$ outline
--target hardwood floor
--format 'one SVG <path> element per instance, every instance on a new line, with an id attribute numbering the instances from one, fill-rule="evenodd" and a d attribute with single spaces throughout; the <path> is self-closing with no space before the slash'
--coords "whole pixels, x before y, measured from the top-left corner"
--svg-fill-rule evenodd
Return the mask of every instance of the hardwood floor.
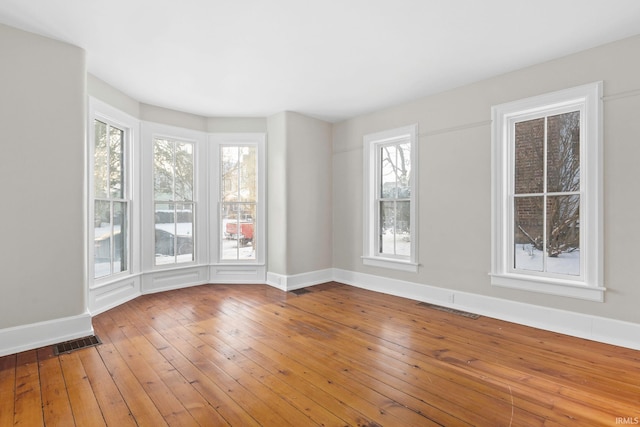
<path id="1" fill-rule="evenodd" d="M 208 285 L 144 296 L 93 318 L 95 331 L 104 344 L 55 357 L 50 347 L 0 358 L 0 426 L 175 426 L 344 426 L 538 426 L 611 426 L 632 423 L 640 416 L 640 351 L 587 341 L 483 317 L 476 320 L 418 305 L 416 301 L 375 293 L 333 282 L 308 288 L 312 292 L 298 296 L 263 285 Z"/>

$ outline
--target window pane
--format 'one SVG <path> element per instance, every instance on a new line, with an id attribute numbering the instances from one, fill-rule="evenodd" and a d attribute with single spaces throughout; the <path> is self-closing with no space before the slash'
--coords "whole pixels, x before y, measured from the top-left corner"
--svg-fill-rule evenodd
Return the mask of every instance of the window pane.
<path id="1" fill-rule="evenodd" d="M 567 113 L 548 117 L 547 128 L 547 168 L 548 180 L 547 187 L 549 192 L 560 192 L 579 191 L 580 187 L 580 111 Z"/>
<path id="2" fill-rule="evenodd" d="M 257 199 L 257 177 L 256 173 L 257 169 L 256 156 L 256 148 L 246 146 L 244 147 L 239 147 L 240 161 L 240 177 L 239 200 L 247 202 L 255 202 Z"/>
<path id="3" fill-rule="evenodd" d="M 176 250 L 177 262 L 190 262 L 194 260 L 194 219 L 193 204 L 189 203 L 184 204 L 176 204 L 176 216 L 177 220 L 176 225 Z"/>
<path id="4" fill-rule="evenodd" d="M 221 236 L 223 235 L 221 260 L 256 260 L 256 240 L 256 203 L 221 203 L 221 223 L 222 227 Z"/>
<path id="5" fill-rule="evenodd" d="M 391 255 L 410 256 L 411 252 L 410 225 L 410 201 L 382 201 L 380 204 L 380 245 L 379 252 L 382 254 Z"/>
<path id="6" fill-rule="evenodd" d="M 94 159 L 94 193 L 96 198 L 107 198 L 107 187 L 108 165 L 107 134 L 107 125 L 104 123 L 96 120 L 94 123 L 95 138 Z"/>
<path id="7" fill-rule="evenodd" d="M 127 264 L 127 202 L 113 202 L 113 242 L 114 248 L 113 271 L 114 273 L 126 271 L 128 267 Z"/>
<path id="8" fill-rule="evenodd" d="M 162 139 L 154 139 L 154 199 L 165 201 L 173 200 L 173 173 L 174 169 L 173 152 L 173 142 Z"/>
<path id="9" fill-rule="evenodd" d="M 110 192 L 110 197 L 120 199 L 124 198 L 123 191 L 123 182 L 124 184 L 123 174 L 124 132 L 118 128 L 110 127 L 109 130 L 109 160 L 110 180 L 109 184 Z"/>
<path id="10" fill-rule="evenodd" d="M 380 181 L 381 185 L 380 192 L 382 198 L 408 198 L 410 196 L 411 150 L 409 142 L 401 144 L 385 146 L 380 147 Z"/>
<path id="11" fill-rule="evenodd" d="M 171 263 L 175 263 L 175 236 L 176 232 L 175 217 L 175 204 L 157 203 L 155 207 L 155 260 L 157 265 Z"/>
<path id="12" fill-rule="evenodd" d="M 515 194 L 540 193 L 543 191 L 544 179 L 544 118 L 520 122 L 515 124 Z"/>
<path id="13" fill-rule="evenodd" d="M 175 147 L 175 201 L 192 201 L 193 199 L 194 164 L 193 153 L 193 143 L 176 142 Z"/>
<path id="14" fill-rule="evenodd" d="M 544 231 L 543 224 L 543 197 L 519 197 L 514 199 L 514 268 L 518 269 L 536 271 L 543 271 L 544 265 L 543 244 L 544 246 L 543 235 Z"/>
<path id="15" fill-rule="evenodd" d="M 111 274 L 111 232 L 112 234 L 110 203 L 109 201 L 95 201 L 94 206 L 94 278 L 106 276 Z"/>
<path id="16" fill-rule="evenodd" d="M 547 200 L 547 251 L 548 255 L 547 268 L 548 272 L 572 275 L 580 275 L 580 212 L 579 208 L 580 202 L 580 196 L 576 195 L 568 196 L 549 196 Z"/>

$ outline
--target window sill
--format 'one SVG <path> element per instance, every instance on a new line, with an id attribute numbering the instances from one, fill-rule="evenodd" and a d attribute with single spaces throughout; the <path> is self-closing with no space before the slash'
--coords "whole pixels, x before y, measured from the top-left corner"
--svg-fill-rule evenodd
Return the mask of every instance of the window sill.
<path id="1" fill-rule="evenodd" d="M 581 299 L 598 302 L 603 302 L 606 288 L 597 286 L 588 286 L 580 282 L 575 282 L 571 281 L 546 278 L 540 278 L 523 275 L 511 274 L 491 274 L 491 284 L 494 286 L 503 287 L 541 293 Z"/>
<path id="2" fill-rule="evenodd" d="M 364 265 L 379 267 L 403 271 L 412 272 L 417 272 L 419 264 L 409 261 L 387 258 L 373 257 L 367 256 L 363 256 L 362 259 Z"/>

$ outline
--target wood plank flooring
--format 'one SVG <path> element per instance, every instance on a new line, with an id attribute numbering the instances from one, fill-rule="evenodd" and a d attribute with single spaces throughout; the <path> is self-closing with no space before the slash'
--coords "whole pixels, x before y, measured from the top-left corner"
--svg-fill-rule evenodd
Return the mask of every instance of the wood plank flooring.
<path id="1" fill-rule="evenodd" d="M 484 317 L 475 320 L 418 305 L 416 301 L 375 293 L 334 282 L 308 288 L 311 292 L 299 296 L 262 285 L 208 285 L 144 296 L 95 317 L 93 327 L 104 344 L 56 356 L 49 347 L 0 358 L 0 426 L 303 426 L 612 426 L 632 423 L 640 417 L 640 352 L 560 335 Z"/>

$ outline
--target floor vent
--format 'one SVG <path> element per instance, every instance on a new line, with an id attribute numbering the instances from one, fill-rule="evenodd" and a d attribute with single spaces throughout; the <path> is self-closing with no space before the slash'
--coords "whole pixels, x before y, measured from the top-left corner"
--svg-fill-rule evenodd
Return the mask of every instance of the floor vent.
<path id="1" fill-rule="evenodd" d="M 85 348 L 99 345 L 101 343 L 100 339 L 96 336 L 88 336 L 85 337 L 68 341 L 54 345 L 54 354 L 57 355 L 64 353 L 69 353 L 73 351 Z"/>
<path id="2" fill-rule="evenodd" d="M 292 293 L 299 296 L 299 295 L 303 295 L 309 293 L 311 293 L 311 291 L 305 288 L 301 288 L 299 289 L 291 290 L 290 293 Z"/>
<path id="3" fill-rule="evenodd" d="M 475 320 L 475 319 L 479 319 L 480 315 L 463 311 L 450 308 L 442 306 L 421 302 L 417 304 L 420 306 L 434 309 L 453 314 L 461 316 Z"/>

